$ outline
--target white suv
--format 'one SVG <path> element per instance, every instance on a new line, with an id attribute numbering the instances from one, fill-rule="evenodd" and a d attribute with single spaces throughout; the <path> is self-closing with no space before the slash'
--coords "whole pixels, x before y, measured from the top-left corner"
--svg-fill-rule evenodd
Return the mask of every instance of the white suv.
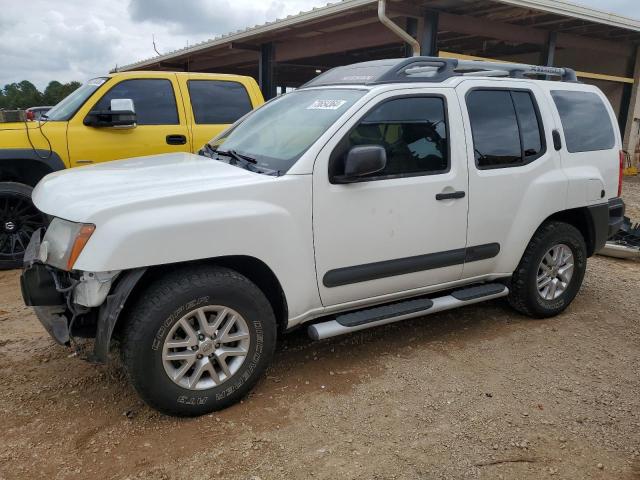
<path id="1" fill-rule="evenodd" d="M 148 405 L 172 415 L 198 415 L 236 403 L 255 384 L 273 357 L 277 334 L 305 324 L 316 340 L 505 296 L 519 312 L 539 318 L 557 315 L 569 305 L 580 289 L 588 259 L 621 224 L 625 207 L 620 198 L 620 135 L 612 108 L 599 89 L 577 82 L 573 70 L 416 57 L 363 63 L 330 70 L 295 92 L 280 96 L 238 121 L 195 155 L 184 153 L 149 156 L 50 174 L 33 191 L 34 205 L 54 219 L 42 238 L 39 231 L 31 240 L 21 281 L 26 304 L 35 307 L 39 319 L 57 341 L 67 345 L 77 336 L 96 337 L 91 361 L 106 362 L 112 337 L 120 340 L 124 363 L 134 386 Z"/>

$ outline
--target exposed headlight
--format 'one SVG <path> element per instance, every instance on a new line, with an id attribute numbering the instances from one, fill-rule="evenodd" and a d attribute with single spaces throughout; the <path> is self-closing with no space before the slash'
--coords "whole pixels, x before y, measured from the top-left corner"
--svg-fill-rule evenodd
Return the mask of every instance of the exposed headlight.
<path id="1" fill-rule="evenodd" d="M 72 270 L 73 266 L 95 229 L 95 225 L 72 222 L 58 218 L 54 218 L 47 230 L 41 245 L 40 256 L 40 260 L 50 265 L 63 270 L 68 271 Z"/>

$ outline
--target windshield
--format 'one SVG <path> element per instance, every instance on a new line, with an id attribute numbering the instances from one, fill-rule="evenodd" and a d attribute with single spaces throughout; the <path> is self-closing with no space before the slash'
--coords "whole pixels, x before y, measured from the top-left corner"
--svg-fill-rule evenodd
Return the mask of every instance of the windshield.
<path id="1" fill-rule="evenodd" d="M 47 121 L 68 121 L 84 103 L 100 86 L 106 82 L 108 78 L 104 77 L 96 78 L 89 81 L 74 91 L 62 100 L 55 106 L 47 112 L 45 117 Z"/>
<path id="2" fill-rule="evenodd" d="M 282 174 L 289 170 L 311 145 L 350 107 L 367 92 L 366 90 L 346 89 L 316 89 L 314 90 L 300 90 L 280 96 L 247 116 L 231 128 L 223 132 L 208 144 L 211 148 L 221 152 L 231 152 L 255 160 L 255 165 Z"/>

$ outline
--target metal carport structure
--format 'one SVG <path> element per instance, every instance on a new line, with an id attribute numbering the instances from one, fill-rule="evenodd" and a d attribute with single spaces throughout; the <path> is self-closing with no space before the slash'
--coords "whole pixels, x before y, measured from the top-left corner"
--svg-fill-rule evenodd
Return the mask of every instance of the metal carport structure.
<path id="1" fill-rule="evenodd" d="M 555 0 L 388 0 L 387 15 L 420 42 L 422 54 L 462 58 L 477 58 L 571 67 L 578 71 L 580 80 L 598 85 L 609 97 L 618 115 L 626 151 L 635 152 L 640 138 L 640 94 L 637 87 L 640 76 L 640 21 Z M 121 67 L 117 70 L 174 70 L 249 74 L 258 78 L 265 97 L 274 97 L 279 88 L 296 87 L 328 68 L 360 61 L 411 55 L 411 48 L 379 21 L 377 12 L 378 0 L 344 0 L 339 2 L 271 22 L 224 35 L 169 53 Z"/>

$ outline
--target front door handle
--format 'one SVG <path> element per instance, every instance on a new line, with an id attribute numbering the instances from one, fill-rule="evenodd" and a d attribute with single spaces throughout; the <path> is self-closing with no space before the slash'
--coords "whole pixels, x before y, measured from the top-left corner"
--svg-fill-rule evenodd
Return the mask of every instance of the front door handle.
<path id="1" fill-rule="evenodd" d="M 463 191 L 457 191 L 453 192 L 445 193 L 440 193 L 436 194 L 436 200 L 440 201 L 444 200 L 455 199 L 460 199 L 465 197 L 466 193 Z"/>
<path id="2" fill-rule="evenodd" d="M 186 137 L 185 135 L 177 134 L 173 134 L 171 135 L 167 135 L 166 138 L 166 143 L 170 145 L 182 145 L 186 144 Z"/>

